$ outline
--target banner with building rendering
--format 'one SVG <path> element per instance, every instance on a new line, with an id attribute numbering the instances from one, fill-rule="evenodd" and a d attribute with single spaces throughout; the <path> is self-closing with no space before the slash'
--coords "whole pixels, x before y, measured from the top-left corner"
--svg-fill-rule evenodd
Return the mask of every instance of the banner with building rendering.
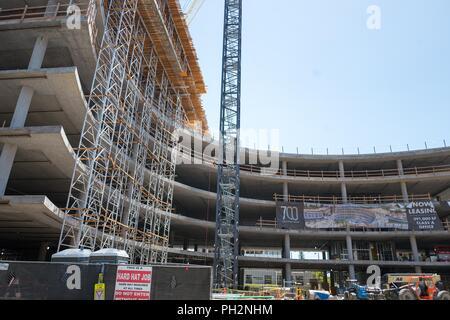
<path id="1" fill-rule="evenodd" d="M 408 230 L 408 222 L 406 210 L 404 205 L 398 204 L 343 204 L 336 205 L 328 204 L 321 204 L 305 203 L 304 208 L 304 213 L 305 227 L 313 229 L 343 229 L 348 226 L 354 228 L 383 229 L 389 229 Z"/>
<path id="2" fill-rule="evenodd" d="M 410 229 L 416 231 L 434 231 L 443 230 L 443 226 L 440 220 L 435 207 L 432 201 L 416 201 L 408 204 L 407 207 L 407 213 Z"/>
<path id="3" fill-rule="evenodd" d="M 432 201 L 416 201 L 406 205 L 398 203 L 382 204 L 339 204 L 291 203 L 285 202 L 277 204 L 277 224 L 279 228 L 288 229 L 344 229 L 348 227 L 355 228 L 408 230 L 423 231 L 429 230 L 433 231 L 438 230 L 443 230 L 443 226 L 440 220 L 435 207 Z"/>

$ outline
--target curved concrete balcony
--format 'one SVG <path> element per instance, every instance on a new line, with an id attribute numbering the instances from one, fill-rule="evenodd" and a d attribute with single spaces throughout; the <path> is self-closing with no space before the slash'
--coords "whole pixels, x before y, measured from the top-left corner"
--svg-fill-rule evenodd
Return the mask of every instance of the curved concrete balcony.
<path id="1" fill-rule="evenodd" d="M 281 168 L 281 164 L 274 170 L 264 171 L 264 167 L 253 165 L 241 165 L 241 176 L 244 181 L 270 181 L 274 183 L 306 184 L 334 184 L 338 185 L 344 182 L 349 185 L 354 184 L 378 184 L 406 182 L 429 181 L 440 181 L 438 180 L 450 181 L 450 164 L 425 166 L 405 167 L 402 175 L 398 169 L 347 170 L 344 171 L 345 176 L 341 176 L 340 170 L 304 170 L 288 169 L 284 172 Z M 181 165 L 181 169 L 189 171 L 191 166 L 196 169 L 208 173 L 216 172 L 216 168 L 217 158 L 199 156 L 195 152 L 194 154 L 197 158 L 195 164 L 187 164 Z M 397 159 L 401 159 L 423 155 L 430 157 L 434 155 L 439 156 L 443 153 L 450 158 L 450 148 L 438 149 L 399 153 Z M 373 156 L 376 160 L 383 159 L 381 155 L 367 155 L 367 159 L 362 156 L 354 156 L 362 161 L 372 160 Z M 319 165 L 324 159 L 317 156 L 310 160 L 312 168 Z M 294 162 L 304 158 L 302 156 L 298 156 L 285 161 Z M 394 161 L 391 154 L 386 154 L 386 159 L 383 161 Z M 189 155 L 184 154 L 182 155 L 187 163 L 190 159 Z"/>

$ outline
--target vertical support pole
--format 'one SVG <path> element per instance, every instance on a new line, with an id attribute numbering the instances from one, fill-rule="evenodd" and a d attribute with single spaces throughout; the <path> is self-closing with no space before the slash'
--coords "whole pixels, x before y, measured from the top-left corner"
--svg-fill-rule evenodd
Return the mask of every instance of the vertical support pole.
<path id="1" fill-rule="evenodd" d="M 10 127 L 13 128 L 22 128 L 25 124 L 31 102 L 34 92 L 35 91 L 31 88 L 23 86 L 18 98 L 13 116 Z M 15 157 L 17 150 L 17 145 L 8 144 L 4 144 L 2 150 L 0 157 L 0 196 L 4 196 L 6 192 L 6 188 L 13 165 Z"/>
<path id="2" fill-rule="evenodd" d="M 33 88 L 28 87 L 24 86 L 21 90 L 18 98 L 13 116 L 10 127 L 13 128 L 20 128 L 24 127 L 34 92 Z"/>
<path id="3" fill-rule="evenodd" d="M 406 182 L 402 180 L 400 183 L 401 185 L 401 189 L 403 200 L 406 203 L 410 202 L 409 201 L 409 196 L 407 187 Z M 397 164 L 399 175 L 402 179 L 404 176 L 404 171 L 403 164 L 401 159 L 397 159 Z"/>
<path id="4" fill-rule="evenodd" d="M 57 14 L 57 10 L 58 4 L 57 5 L 58 0 L 48 0 L 46 10 L 44 16 L 47 17 L 52 17 L 56 15 Z"/>
<path id="5" fill-rule="evenodd" d="M 25 124 L 26 120 L 34 92 L 32 88 L 23 85 L 20 92 L 10 126 L 12 128 L 22 128 Z M 17 150 L 17 145 L 4 144 L 0 157 L 0 196 L 4 196 L 11 171 Z M 36 41 L 33 51 L 33 53 L 29 63 L 29 69 L 40 68 L 42 64 L 47 46 L 47 42 L 46 37 L 39 37 Z"/>
<path id="6" fill-rule="evenodd" d="M 283 182 L 283 198 L 285 202 L 288 202 L 289 200 L 289 187 L 287 182 Z M 283 161 L 282 164 L 282 170 L 283 176 L 287 177 L 287 161 Z"/>
<path id="7" fill-rule="evenodd" d="M 189 249 L 189 241 L 186 237 L 183 241 L 183 249 L 184 251 L 188 251 Z"/>
<path id="8" fill-rule="evenodd" d="M 330 292 L 334 295 L 336 294 L 336 290 L 335 289 L 336 285 L 335 280 L 335 272 L 332 270 L 331 269 L 330 276 Z"/>
<path id="9" fill-rule="evenodd" d="M 291 251 L 290 236 L 289 234 L 285 234 L 284 239 L 284 243 L 283 258 L 286 259 L 290 259 L 291 257 Z M 285 266 L 284 270 L 285 278 L 285 282 L 287 283 L 287 287 L 292 285 L 292 268 L 290 263 L 286 263 Z"/>
<path id="10" fill-rule="evenodd" d="M 9 144 L 4 144 L 2 150 L 0 157 L 0 197 L 3 197 L 5 195 L 8 182 L 10 174 L 14 161 L 15 156 L 17 151 L 17 145 Z"/>
<path id="11" fill-rule="evenodd" d="M 354 262 L 353 251 L 352 240 L 351 236 L 349 232 L 351 231 L 347 230 L 346 240 L 348 256 L 348 261 L 349 259 L 350 263 Z M 352 264 L 350 264 L 349 267 L 349 273 L 350 279 L 355 279 L 356 277 L 355 270 L 355 266 Z"/>
<path id="12" fill-rule="evenodd" d="M 31 58 L 29 64 L 28 68 L 29 70 L 40 69 L 42 66 L 47 48 L 48 46 L 48 40 L 47 36 L 42 35 L 37 38 L 37 39 L 34 46 Z"/>
<path id="13" fill-rule="evenodd" d="M 420 262 L 420 260 L 418 248 L 417 243 L 416 237 L 414 234 L 410 236 L 410 240 L 411 248 L 413 253 L 413 257 L 415 262 Z M 415 272 L 417 273 L 421 273 L 422 271 L 421 267 L 416 265 L 415 268 Z"/>
<path id="14" fill-rule="evenodd" d="M 348 197 L 346 184 L 345 182 L 341 182 L 341 191 L 342 201 L 344 204 L 348 203 Z M 339 161 L 339 166 L 340 178 L 343 179 L 345 178 L 345 169 L 343 161 Z"/>

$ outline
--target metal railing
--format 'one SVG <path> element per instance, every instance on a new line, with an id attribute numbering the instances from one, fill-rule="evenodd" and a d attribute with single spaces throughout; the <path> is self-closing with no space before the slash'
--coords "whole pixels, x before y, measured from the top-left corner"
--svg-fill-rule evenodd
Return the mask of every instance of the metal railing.
<path id="1" fill-rule="evenodd" d="M 268 167 L 264 167 L 256 165 L 241 164 L 240 169 L 242 171 L 257 174 L 266 173 L 265 170 L 267 170 L 274 175 L 278 176 L 307 178 L 317 178 L 324 179 L 328 178 L 337 179 L 341 178 L 339 170 L 306 170 L 288 169 L 284 175 L 282 168 L 274 169 Z M 379 177 L 401 177 L 402 175 L 398 169 L 378 169 L 376 170 L 346 170 L 343 178 L 365 178 L 367 179 Z M 431 174 L 450 173 L 450 164 L 444 165 L 416 167 L 404 168 L 403 176 L 417 176 L 427 174 Z M 216 165 L 217 161 L 215 157 L 201 153 L 190 148 L 183 147 L 184 154 L 189 158 L 195 159 L 197 164 L 199 162 L 210 165 Z"/>
<path id="2" fill-rule="evenodd" d="M 343 204 L 344 202 L 342 197 L 332 196 L 324 196 L 316 195 L 318 196 L 298 195 L 288 195 L 287 198 L 284 195 L 274 194 L 274 200 L 277 202 L 281 202 L 285 201 L 290 202 L 304 202 L 322 204 Z M 350 196 L 346 199 L 348 203 L 357 204 L 371 204 L 394 203 L 403 203 L 404 201 L 402 196 L 398 195 L 383 196 Z M 409 195 L 409 200 L 412 201 L 431 200 L 432 198 L 430 194 L 418 194 L 416 195 Z"/>
<path id="3" fill-rule="evenodd" d="M 0 21 L 11 20 L 18 20 L 22 22 L 27 19 L 35 19 L 39 20 L 54 19 L 58 17 L 68 16 L 68 8 L 72 5 L 77 5 L 80 9 L 80 13 L 85 16 L 89 14 L 88 13 L 95 1 L 83 1 L 70 4 L 66 4 L 58 3 L 54 5 L 36 6 L 30 6 L 26 5 L 20 8 L 4 9 L 0 10 Z"/>
<path id="4" fill-rule="evenodd" d="M 2 9 L 0 7 L 0 23 L 19 23 L 35 21 L 45 21 L 54 20 L 67 17 L 71 14 L 69 8 L 75 4 L 80 10 L 80 15 L 87 18 L 87 21 L 90 28 L 89 32 L 92 43 L 95 47 L 97 53 L 99 50 L 99 41 L 97 40 L 98 30 L 95 21 L 98 11 L 96 0 L 85 0 L 83 1 L 70 1 L 70 3 L 61 3 L 59 2 L 54 5 L 38 6 L 32 6 L 26 5 L 20 8 Z"/>

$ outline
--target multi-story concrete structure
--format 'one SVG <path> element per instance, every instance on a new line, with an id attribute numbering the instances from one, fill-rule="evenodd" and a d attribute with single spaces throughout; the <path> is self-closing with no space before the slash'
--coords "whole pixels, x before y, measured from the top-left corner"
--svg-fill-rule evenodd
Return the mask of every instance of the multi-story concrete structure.
<path id="1" fill-rule="evenodd" d="M 450 186 L 450 148 L 383 154 L 344 156 L 317 156 L 281 154 L 277 166 L 280 170 L 274 175 L 262 175 L 259 165 L 243 165 L 241 175 L 240 241 L 241 247 L 240 265 L 242 283 L 267 284 L 286 281 L 309 282 L 312 271 L 329 273 L 331 282 L 340 282 L 347 276 L 363 277 L 368 265 L 378 264 L 384 272 L 436 272 L 448 277 L 450 273 L 450 262 L 445 261 L 445 248 L 450 246 L 449 216 Z M 0 248 L 3 259 L 46 260 L 56 250 L 62 225 L 84 123 L 105 25 L 105 9 L 103 1 L 0 0 L 0 120 L 2 124 L 0 131 Z M 171 217 L 169 261 L 212 265 L 215 227 L 216 169 L 212 158 L 197 164 L 182 164 L 177 166 L 174 187 L 174 212 Z M 283 229 L 276 220 L 277 202 L 325 204 L 406 204 L 414 200 L 432 200 L 445 229 L 437 231 L 412 231 L 404 229 L 350 227 Z M 139 0 L 141 17 L 148 29 L 148 36 L 156 43 L 160 69 L 166 72 L 173 91 L 184 90 L 181 94 L 185 125 L 201 122 L 206 130 L 207 123 L 199 100 L 205 88 L 188 31 L 175 0 Z M 81 8 L 80 29 L 70 29 L 67 24 L 71 16 L 67 14 L 68 5 L 74 3 Z"/>
<path id="2" fill-rule="evenodd" d="M 2 204 L 2 247 L 12 249 L 20 258 L 22 249 L 39 246 L 39 250 L 24 257 L 48 258 L 48 250 L 53 249 L 62 228 L 59 247 L 85 247 L 94 250 L 111 246 L 126 249 L 133 260 L 166 262 L 173 188 L 174 162 L 171 155 L 177 142 L 172 142 L 177 127 L 201 123 L 208 129 L 200 99 L 205 88 L 193 46 L 178 1 L 145 0 L 107 1 L 96 0 L 74 1 L 37 0 L 31 1 L 0 1 L 0 74 L 1 118 L 0 193 Z"/>
<path id="3" fill-rule="evenodd" d="M 241 176 L 241 209 L 240 234 L 241 248 L 240 267 L 244 269 L 266 268 L 283 271 L 283 280 L 294 281 L 299 271 L 308 270 L 333 272 L 332 278 L 341 280 L 348 275 L 362 277 L 369 265 L 380 265 L 382 272 L 437 272 L 449 277 L 450 266 L 446 252 L 450 243 L 449 220 L 450 148 L 366 155 L 324 156 L 280 154 L 279 171 L 274 175 L 261 175 L 261 168 L 257 166 L 243 166 Z M 335 204 L 367 204 L 377 207 L 389 203 L 405 204 L 417 200 L 432 200 L 444 227 L 441 231 L 413 231 L 390 228 L 339 227 L 296 230 L 283 229 L 276 221 L 277 202 Z M 175 261 L 211 262 L 214 233 L 214 214 L 216 179 L 216 171 L 212 161 L 207 160 L 200 164 L 186 164 L 177 166 L 177 181 L 175 189 L 175 204 L 178 216 L 173 219 L 172 242 L 178 250 Z M 435 250 L 441 250 L 441 258 L 435 257 Z"/>

